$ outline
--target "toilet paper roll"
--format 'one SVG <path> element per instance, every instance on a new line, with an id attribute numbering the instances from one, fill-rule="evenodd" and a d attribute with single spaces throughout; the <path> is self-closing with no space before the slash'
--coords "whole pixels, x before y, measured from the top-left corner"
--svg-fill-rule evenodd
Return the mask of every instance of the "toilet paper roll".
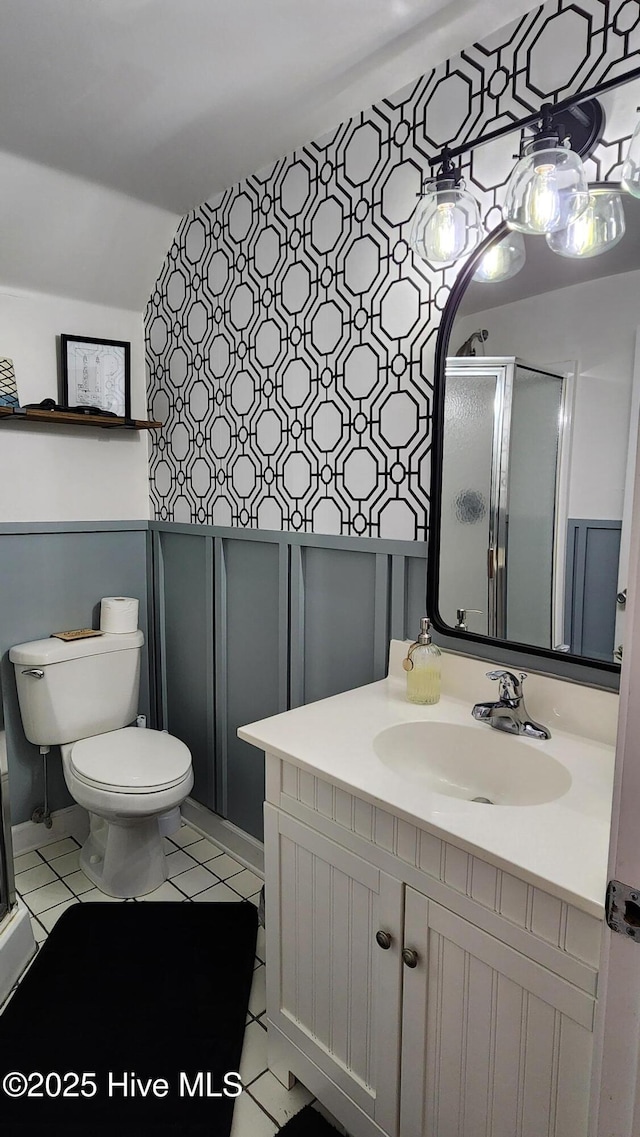
<path id="1" fill-rule="evenodd" d="M 127 633 L 137 630 L 139 601 L 130 597 L 104 597 L 101 601 L 100 628 L 104 633 Z"/>

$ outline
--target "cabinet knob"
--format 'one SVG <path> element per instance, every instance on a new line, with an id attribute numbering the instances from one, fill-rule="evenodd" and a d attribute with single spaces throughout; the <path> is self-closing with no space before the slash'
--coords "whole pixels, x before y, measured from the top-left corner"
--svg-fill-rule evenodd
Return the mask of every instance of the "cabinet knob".
<path id="1" fill-rule="evenodd" d="M 379 930 L 376 934 L 376 941 L 380 948 L 384 950 L 390 949 L 392 942 L 392 937 L 387 931 Z"/>
<path id="2" fill-rule="evenodd" d="M 412 949 L 404 948 L 401 953 L 404 964 L 410 968 L 415 968 L 418 963 L 418 953 Z"/>

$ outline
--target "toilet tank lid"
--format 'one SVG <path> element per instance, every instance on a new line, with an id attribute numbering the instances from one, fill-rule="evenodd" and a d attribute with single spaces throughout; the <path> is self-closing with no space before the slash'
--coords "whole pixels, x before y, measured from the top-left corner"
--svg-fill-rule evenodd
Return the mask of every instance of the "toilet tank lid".
<path id="1" fill-rule="evenodd" d="M 74 659 L 141 647 L 144 642 L 144 635 L 140 629 L 127 633 L 105 633 L 99 636 L 71 641 L 64 641 L 54 638 L 42 639 L 13 646 L 9 652 L 10 661 L 15 664 L 40 667 Z"/>

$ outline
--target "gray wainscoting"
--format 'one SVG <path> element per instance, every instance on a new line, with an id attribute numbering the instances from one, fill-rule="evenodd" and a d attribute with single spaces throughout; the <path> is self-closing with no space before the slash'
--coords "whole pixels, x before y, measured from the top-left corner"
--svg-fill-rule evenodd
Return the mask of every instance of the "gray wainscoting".
<path id="1" fill-rule="evenodd" d="M 125 522 L 0 524 L 0 669 L 5 727 L 7 734 L 12 824 L 28 821 L 34 808 L 43 801 L 42 762 L 37 748 L 28 743 L 23 734 L 12 667 L 8 658 L 8 650 L 13 644 L 46 637 L 55 631 L 91 625 L 98 627 L 100 598 L 104 595 L 124 594 L 137 597 L 140 602 L 139 626 L 147 633 L 147 521 Z M 57 748 L 50 759 L 50 807 L 56 810 L 72 803 L 63 779 Z M 141 709 L 148 709 L 148 663 L 144 654 L 141 684 Z"/>
<path id="2" fill-rule="evenodd" d="M 413 638 L 425 612 L 426 546 L 419 543 L 352 537 L 337 537 L 158 522 L 150 524 L 155 621 L 152 631 L 156 666 L 151 685 L 158 723 L 184 740 L 192 750 L 195 776 L 194 798 L 261 840 L 265 766 L 258 751 L 236 737 L 238 726 L 385 676 L 389 638 Z"/>
<path id="3" fill-rule="evenodd" d="M 608 662 L 613 660 L 620 547 L 622 522 L 618 520 L 569 519 L 567 537 L 565 612 L 565 642 L 569 644 L 572 652 Z"/>

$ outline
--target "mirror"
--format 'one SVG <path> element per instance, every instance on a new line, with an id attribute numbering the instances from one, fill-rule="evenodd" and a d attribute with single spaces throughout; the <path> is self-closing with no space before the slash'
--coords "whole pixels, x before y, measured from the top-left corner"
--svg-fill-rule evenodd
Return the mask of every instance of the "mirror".
<path id="1" fill-rule="evenodd" d="M 436 461 L 431 609 L 438 630 L 522 646 L 539 654 L 561 653 L 610 670 L 618 669 L 624 641 L 624 611 L 632 485 L 635 468 L 640 392 L 640 200 L 621 194 L 627 230 L 618 245 L 590 258 L 561 256 L 551 250 L 543 236 L 525 236 L 514 260 L 521 264 L 508 279 L 488 281 L 479 264 L 488 249 L 495 264 L 501 253 L 494 250 L 510 231 L 501 225 L 464 267 L 449 298 L 440 333 L 437 364 L 440 430 Z"/>

